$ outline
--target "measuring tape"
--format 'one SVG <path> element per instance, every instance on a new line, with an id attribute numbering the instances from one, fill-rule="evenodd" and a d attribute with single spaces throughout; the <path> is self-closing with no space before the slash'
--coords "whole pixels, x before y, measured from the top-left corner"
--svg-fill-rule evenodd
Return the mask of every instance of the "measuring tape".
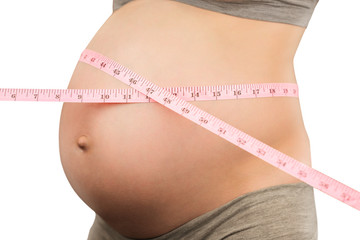
<path id="1" fill-rule="evenodd" d="M 134 89 L 48 89 L 28 89 L 6 88 L 0 88 L 0 101 L 57 101 L 62 102 L 107 103 L 129 103 L 152 102 L 158 102 Z M 173 87 L 165 87 L 164 89 L 173 95 L 178 96 L 187 101 L 221 100 L 230 99 L 248 98 L 271 97 L 278 97 L 282 96 L 289 97 L 298 97 L 298 88 L 296 83 L 264 83 L 260 84 L 249 84 L 229 85 L 207 86 Z"/>
<path id="2" fill-rule="evenodd" d="M 287 96 L 288 97 L 298 97 L 298 91 L 297 84 L 289 83 L 248 84 L 204 87 L 168 87 L 162 88 L 150 82 L 143 77 L 109 58 L 89 49 L 85 49 L 81 55 L 79 61 L 89 64 L 114 77 L 133 88 L 133 89 L 14 89 L 0 89 L 0 101 L 44 101 L 79 102 L 100 102 L 105 103 L 116 102 L 120 103 L 157 102 L 199 125 L 259 158 L 302 181 L 360 211 L 360 192 L 316 170 L 273 148 L 193 105 L 188 101 L 215 100 L 246 98 Z"/>

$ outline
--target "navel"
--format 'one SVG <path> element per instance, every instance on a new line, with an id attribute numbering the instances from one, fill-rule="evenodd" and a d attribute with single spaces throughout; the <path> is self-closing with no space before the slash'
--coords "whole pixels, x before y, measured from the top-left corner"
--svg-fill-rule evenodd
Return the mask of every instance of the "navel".
<path id="1" fill-rule="evenodd" d="M 79 137 L 77 141 L 77 144 L 80 149 L 84 150 L 84 151 L 88 149 L 89 145 L 89 141 L 87 136 L 83 135 Z"/>

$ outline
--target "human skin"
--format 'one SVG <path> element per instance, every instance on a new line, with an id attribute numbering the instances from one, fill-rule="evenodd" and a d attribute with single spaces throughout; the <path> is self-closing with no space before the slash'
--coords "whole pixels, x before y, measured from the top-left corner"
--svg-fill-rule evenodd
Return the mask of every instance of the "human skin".
<path id="1" fill-rule="evenodd" d="M 61 160 L 66 175 L 72 187 L 82 200 L 116 230 L 125 236 L 133 238 L 147 238 L 159 236 L 243 194 L 274 185 L 299 182 L 300 181 L 157 103 L 115 104 L 85 103 L 63 103 L 59 129 L 59 143 Z M 293 65 L 294 57 L 305 28 L 289 24 L 261 21 L 236 17 L 202 9 L 174 1 L 163 0 L 159 1 L 137 0 L 125 5 L 110 16 L 90 41 L 86 48 L 96 51 L 116 61 L 161 87 L 241 84 L 246 83 L 297 83 Z M 213 101 L 196 101 L 191 103 L 268 145 L 306 164 L 311 167 L 310 145 L 302 117 L 299 99 L 290 97 L 265 98 Z M 83 62 L 78 62 L 68 85 L 68 89 L 95 88 L 132 88 L 118 80 Z"/>

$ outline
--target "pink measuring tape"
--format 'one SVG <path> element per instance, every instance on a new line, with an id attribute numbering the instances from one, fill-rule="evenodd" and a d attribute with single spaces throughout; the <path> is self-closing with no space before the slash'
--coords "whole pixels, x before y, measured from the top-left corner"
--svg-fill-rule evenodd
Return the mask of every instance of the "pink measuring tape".
<path id="1" fill-rule="evenodd" d="M 107 103 L 112 102 L 125 103 L 148 102 L 157 102 L 230 142 L 248 152 L 300 180 L 360 211 L 360 192 L 310 167 L 254 138 L 188 102 L 192 101 L 268 97 L 284 96 L 289 97 L 298 97 L 298 89 L 297 84 L 289 83 L 272 83 L 193 87 L 170 87 L 162 88 L 154 84 L 127 68 L 109 58 L 89 49 L 85 49 L 81 55 L 79 61 L 87 63 L 116 78 L 122 82 L 132 87 L 132 89 L 10 89 L 0 88 L 0 101 L 46 101 L 69 102 L 92 102 Z"/>

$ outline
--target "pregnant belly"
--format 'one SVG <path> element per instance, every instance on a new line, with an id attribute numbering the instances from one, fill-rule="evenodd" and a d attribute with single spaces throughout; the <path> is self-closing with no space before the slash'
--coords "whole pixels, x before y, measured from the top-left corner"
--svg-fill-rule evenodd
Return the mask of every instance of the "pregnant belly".
<path id="1" fill-rule="evenodd" d="M 276 184 L 299 182 L 295 179 L 254 156 L 157 103 L 133 103 L 127 104 L 105 103 L 64 103 L 61 115 L 59 133 L 60 155 L 63 167 L 70 184 L 83 201 L 121 234 L 134 238 L 148 238 L 163 234 L 204 213 L 222 205 L 242 194 Z M 246 27 L 252 24 L 252 28 L 261 27 L 259 21 L 241 20 L 202 11 L 192 14 L 197 9 L 177 3 L 158 2 L 157 8 L 168 8 L 166 12 L 183 14 L 185 20 L 176 20 L 169 14 L 162 15 L 152 10 L 143 1 L 135 1 L 126 5 L 112 15 L 98 31 L 87 47 L 113 59 L 160 86 L 190 86 L 276 82 L 296 82 L 289 62 L 274 58 L 267 64 L 262 64 L 270 54 L 264 50 L 262 55 L 256 55 L 257 46 L 253 46 L 244 38 L 241 45 L 221 45 L 217 30 L 200 27 L 202 21 L 209 21 L 208 16 L 219 24 L 220 20 Z M 266 98 L 191 102 L 191 103 L 278 150 L 306 164 L 311 167 L 309 143 L 302 119 L 298 98 Z M 69 89 L 88 88 L 131 88 L 118 80 L 85 63 L 78 62 L 68 86 Z M 221 41 L 231 41 L 229 35 Z M 249 44 L 246 48 L 240 49 L 242 44 Z M 256 54 L 249 59 L 249 52 Z M 235 54 L 234 49 L 244 54 Z M 196 16 L 197 24 L 192 20 Z M 206 26 L 215 26 L 208 22 Z M 275 24 L 274 29 L 280 28 Z M 289 27 L 288 32 L 294 31 Z"/>

